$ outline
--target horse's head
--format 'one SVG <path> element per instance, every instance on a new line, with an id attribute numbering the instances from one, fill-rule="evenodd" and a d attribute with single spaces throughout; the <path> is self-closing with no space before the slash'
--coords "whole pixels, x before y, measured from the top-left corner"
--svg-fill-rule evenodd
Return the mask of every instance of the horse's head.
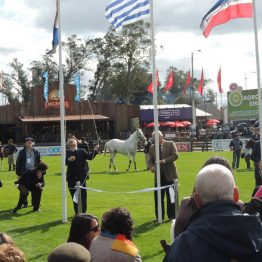
<path id="1" fill-rule="evenodd" d="M 137 128 L 136 131 L 137 135 L 137 139 L 140 140 L 142 140 L 143 143 L 144 141 L 145 143 L 146 139 L 141 129 Z"/>

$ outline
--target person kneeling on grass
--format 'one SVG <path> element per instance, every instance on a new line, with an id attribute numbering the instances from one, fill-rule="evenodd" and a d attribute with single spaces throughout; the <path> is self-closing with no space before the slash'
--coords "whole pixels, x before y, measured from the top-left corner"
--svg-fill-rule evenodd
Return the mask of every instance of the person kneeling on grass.
<path id="1" fill-rule="evenodd" d="M 48 168 L 47 164 L 40 162 L 35 169 L 26 171 L 19 179 L 18 181 L 14 182 L 17 186 L 20 192 L 19 200 L 17 205 L 12 211 L 12 213 L 16 213 L 19 209 L 21 209 L 25 199 L 26 199 L 29 193 L 29 191 L 31 191 L 32 199 L 33 211 L 39 211 L 39 209 L 41 198 L 43 188 L 45 184 L 44 180 L 44 176 Z"/>

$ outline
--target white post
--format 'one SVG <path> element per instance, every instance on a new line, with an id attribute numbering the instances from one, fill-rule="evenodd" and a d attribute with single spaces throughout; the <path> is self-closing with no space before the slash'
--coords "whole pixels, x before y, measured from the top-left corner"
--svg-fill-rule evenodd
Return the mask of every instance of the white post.
<path id="1" fill-rule="evenodd" d="M 155 139 L 155 144 L 156 164 L 157 183 L 157 187 L 160 187 L 160 172 L 159 153 L 159 137 L 158 130 L 159 132 L 158 123 L 158 110 L 157 106 L 158 102 L 157 103 L 157 98 L 158 92 L 157 94 L 156 74 L 155 53 L 155 42 L 154 23 L 153 4 L 153 0 L 151 0 L 150 3 L 151 13 L 150 11 L 151 25 L 151 38 L 152 58 L 152 62 L 153 90 L 153 95 L 154 115 L 154 119 Z M 158 222 L 162 224 L 162 216 L 161 195 L 161 190 L 157 190 L 158 208 Z"/>
<path id="2" fill-rule="evenodd" d="M 261 157 L 262 155 L 262 134 L 261 136 L 262 128 L 262 100 L 261 87 L 260 68 L 260 60 L 259 55 L 258 40 L 257 29 L 256 8 L 256 4 L 255 0 L 253 0 L 253 17 L 254 27 L 255 45 L 256 57 L 257 79 L 258 97 L 258 103 L 259 119 L 260 137 L 260 141 Z"/>
<path id="3" fill-rule="evenodd" d="M 77 201 L 78 209 L 78 214 L 82 213 L 82 204 L 81 191 L 81 187 L 80 189 L 81 184 L 80 181 L 77 181 L 76 184 L 76 190 L 79 189 L 78 202 Z"/>
<path id="4" fill-rule="evenodd" d="M 60 124 L 61 146 L 61 168 L 62 190 L 62 222 L 65 223 L 67 222 L 67 210 L 66 191 L 66 183 L 65 162 L 65 148 L 66 150 L 65 143 L 65 118 L 64 97 L 64 89 L 62 63 L 62 51 L 61 30 L 61 26 L 60 5 L 60 0 L 57 1 L 58 5 L 58 16 L 59 44 L 59 87 L 60 109 Z"/>

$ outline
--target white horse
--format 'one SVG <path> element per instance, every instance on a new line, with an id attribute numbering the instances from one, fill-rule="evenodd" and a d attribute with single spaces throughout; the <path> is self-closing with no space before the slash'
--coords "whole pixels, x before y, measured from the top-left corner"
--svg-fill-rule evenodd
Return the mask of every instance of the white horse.
<path id="1" fill-rule="evenodd" d="M 131 136 L 125 141 L 117 139 L 113 139 L 109 141 L 105 144 L 104 153 L 105 155 L 107 148 L 110 154 L 109 170 L 110 169 L 111 171 L 111 167 L 112 163 L 115 171 L 116 169 L 114 159 L 117 152 L 124 155 L 127 155 L 129 160 L 129 165 L 127 169 L 128 172 L 129 170 L 132 162 L 131 157 L 132 156 L 133 161 L 135 170 L 137 170 L 136 163 L 136 158 L 137 146 L 138 142 L 140 139 L 144 141 L 146 140 L 143 133 L 141 129 L 137 128 L 135 132 L 131 134 Z"/>

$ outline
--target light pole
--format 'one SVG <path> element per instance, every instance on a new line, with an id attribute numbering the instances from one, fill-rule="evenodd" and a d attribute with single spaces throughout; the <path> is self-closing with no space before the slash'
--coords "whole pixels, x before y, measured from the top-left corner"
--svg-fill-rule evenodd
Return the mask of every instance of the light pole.
<path id="1" fill-rule="evenodd" d="M 193 134 L 191 135 L 195 136 L 196 134 L 196 112 L 195 105 L 194 88 L 194 52 L 201 52 L 201 50 L 199 49 L 194 51 L 191 54 L 191 65 L 192 75 L 191 84 L 192 100 L 192 128 Z"/>
<path id="2" fill-rule="evenodd" d="M 247 79 L 248 79 L 247 75 L 253 73 L 257 73 L 254 71 L 252 72 L 245 72 L 245 90 L 247 90 Z"/>

